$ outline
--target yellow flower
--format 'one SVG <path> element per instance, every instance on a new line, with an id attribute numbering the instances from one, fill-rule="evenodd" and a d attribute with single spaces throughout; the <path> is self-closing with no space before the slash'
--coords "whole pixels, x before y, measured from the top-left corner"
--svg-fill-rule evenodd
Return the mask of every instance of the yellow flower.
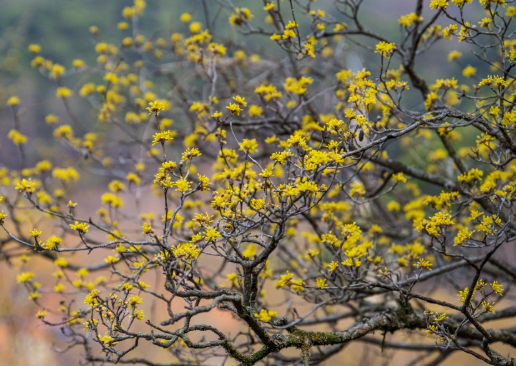
<path id="1" fill-rule="evenodd" d="M 257 246 L 254 244 L 249 244 L 245 251 L 241 253 L 246 259 L 250 259 L 251 258 L 255 255 L 257 250 Z"/>
<path id="2" fill-rule="evenodd" d="M 151 235 L 154 234 L 154 231 L 149 223 L 144 223 L 142 227 L 143 231 L 143 234 L 147 235 Z"/>
<path id="3" fill-rule="evenodd" d="M 33 228 L 35 229 L 32 229 L 30 233 L 32 237 L 37 238 L 35 237 L 39 237 L 42 233 L 43 232 L 36 230 L 38 229 Z"/>
<path id="4" fill-rule="evenodd" d="M 151 102 L 149 104 L 150 107 L 145 108 L 149 111 L 149 115 L 153 113 L 155 113 L 157 117 L 161 111 L 165 110 L 167 106 L 167 103 L 163 101 L 155 100 L 157 101 Z"/>
<path id="5" fill-rule="evenodd" d="M 194 34 L 200 33 L 202 29 L 202 24 L 199 22 L 192 22 L 189 27 L 190 32 Z"/>
<path id="6" fill-rule="evenodd" d="M 318 278 L 316 279 L 317 285 L 322 291 L 325 287 L 329 286 L 326 283 L 326 279 L 324 278 Z"/>
<path id="7" fill-rule="evenodd" d="M 254 209 L 255 210 L 259 210 L 264 207 L 265 203 L 266 202 L 262 199 L 251 199 L 250 203 L 250 207 Z"/>
<path id="8" fill-rule="evenodd" d="M 132 308 L 133 308 L 142 303 L 143 301 L 143 299 L 137 295 L 131 295 L 126 301 L 126 305 Z"/>
<path id="9" fill-rule="evenodd" d="M 260 176 L 261 176 L 266 179 L 272 177 L 273 173 L 272 171 L 268 169 L 265 169 L 261 171 Z"/>
<path id="10" fill-rule="evenodd" d="M 434 322 L 441 322 L 449 318 L 446 313 L 443 313 L 439 315 L 437 313 L 434 317 Z"/>
<path id="11" fill-rule="evenodd" d="M 432 264 L 430 261 L 426 261 L 421 258 L 420 258 L 418 262 L 414 264 L 415 267 L 419 269 L 420 268 L 424 268 L 430 271 L 432 270 L 431 268 Z"/>
<path id="12" fill-rule="evenodd" d="M 249 116 L 253 117 L 258 116 L 262 114 L 263 114 L 263 108 L 259 106 L 255 105 L 251 105 L 248 110 Z"/>
<path id="13" fill-rule="evenodd" d="M 186 161 L 190 160 L 195 157 L 201 156 L 202 155 L 198 148 L 189 148 L 184 152 L 182 154 L 182 161 Z"/>
<path id="14" fill-rule="evenodd" d="M 231 103 L 225 108 L 227 109 L 234 115 L 235 115 L 239 116 L 241 111 L 243 111 L 242 107 L 241 109 L 239 104 Z"/>
<path id="15" fill-rule="evenodd" d="M 289 21 L 287 25 L 285 25 L 286 30 L 287 29 L 293 29 L 298 27 L 297 23 L 290 20 Z"/>
<path id="16" fill-rule="evenodd" d="M 467 229 L 469 228 L 462 228 L 457 234 L 457 235 L 454 240 L 454 246 L 460 245 L 465 241 L 471 237 L 474 232 L 474 231 L 471 232 Z"/>
<path id="17" fill-rule="evenodd" d="M 113 264 L 118 262 L 120 259 L 119 257 L 113 256 L 108 256 L 108 257 L 104 259 L 105 264 L 106 263 L 110 263 Z"/>
<path id="18" fill-rule="evenodd" d="M 390 201 L 387 205 L 387 209 L 390 211 L 399 211 L 400 209 L 400 204 L 398 202 L 394 201 Z"/>
<path id="19" fill-rule="evenodd" d="M 44 247 L 49 250 L 54 250 L 62 241 L 62 239 L 58 237 L 54 236 L 51 236 L 47 241 Z"/>
<path id="20" fill-rule="evenodd" d="M 21 102 L 20 101 L 19 97 L 15 96 L 12 96 L 7 100 L 6 105 L 11 106 L 17 105 Z"/>
<path id="21" fill-rule="evenodd" d="M 280 280 L 275 283 L 275 288 L 283 287 L 284 286 L 288 284 L 293 276 L 294 275 L 287 270 L 287 273 L 284 275 L 282 275 Z"/>
<path id="22" fill-rule="evenodd" d="M 131 183 L 135 183 L 133 184 L 138 185 L 140 184 L 140 178 L 137 173 L 131 172 L 129 172 L 126 177 L 126 180 Z"/>
<path id="23" fill-rule="evenodd" d="M 375 53 L 379 53 L 384 57 L 389 57 L 393 54 L 396 49 L 396 47 L 395 43 L 389 43 L 381 41 L 376 46 L 376 48 Z"/>
<path id="24" fill-rule="evenodd" d="M 84 277 L 88 275 L 89 273 L 89 271 L 85 268 L 80 268 L 77 272 L 77 273 L 80 277 Z"/>
<path id="25" fill-rule="evenodd" d="M 399 257 L 397 261 L 399 266 L 402 267 L 407 268 L 408 266 L 408 260 L 404 257 Z"/>
<path id="26" fill-rule="evenodd" d="M 247 102 L 245 102 L 245 98 L 238 95 L 234 97 L 233 98 L 237 104 L 238 104 L 245 107 L 247 106 Z"/>
<path id="27" fill-rule="evenodd" d="M 492 21 L 492 19 L 490 18 L 485 17 L 480 21 L 479 22 L 480 27 L 488 28 Z"/>
<path id="28" fill-rule="evenodd" d="M 447 9 L 448 5 L 449 5 L 448 0 L 432 0 L 430 3 L 430 8 L 433 9 Z"/>
<path id="29" fill-rule="evenodd" d="M 416 229 L 420 232 L 425 231 L 431 236 L 435 237 L 439 237 L 442 232 L 442 228 L 447 226 L 451 226 L 455 224 L 455 222 L 449 213 L 438 212 L 428 220 L 423 220 L 417 224 Z"/>
<path id="30" fill-rule="evenodd" d="M 264 8 L 265 11 L 269 11 L 274 9 L 275 8 L 275 4 L 273 3 L 266 3 L 266 6 Z"/>
<path id="31" fill-rule="evenodd" d="M 259 321 L 265 322 L 269 322 L 272 318 L 277 316 L 277 312 L 273 311 L 267 311 L 266 309 L 262 309 L 259 313 L 255 313 L 254 316 L 254 317 L 259 319 Z"/>
<path id="32" fill-rule="evenodd" d="M 87 295 L 86 296 L 84 302 L 85 305 L 89 305 L 92 307 L 98 304 L 99 302 L 98 295 L 100 290 L 94 289 Z"/>
<path id="33" fill-rule="evenodd" d="M 184 194 L 190 190 L 191 190 L 191 183 L 186 180 L 187 179 L 182 178 L 177 181 L 173 184 L 176 186 L 176 191 L 178 191 Z"/>
<path id="34" fill-rule="evenodd" d="M 462 174 L 458 177 L 458 181 L 462 183 L 468 183 L 473 180 L 475 180 L 482 181 L 483 173 L 481 170 L 474 168 L 467 172 Z"/>
<path id="35" fill-rule="evenodd" d="M 245 21 L 253 19 L 253 15 L 248 8 L 236 8 L 234 13 L 230 15 L 229 19 L 229 23 L 232 25 L 236 25 L 238 26 L 245 22 Z"/>
<path id="36" fill-rule="evenodd" d="M 210 227 L 206 230 L 205 236 L 206 237 L 204 237 L 207 242 L 216 241 L 217 238 L 221 237 L 221 235 L 217 230 L 216 228 Z"/>
<path id="37" fill-rule="evenodd" d="M 141 321 L 143 320 L 144 316 L 144 311 L 142 310 L 135 310 L 134 314 L 133 314 L 135 318 Z"/>
<path id="38" fill-rule="evenodd" d="M 37 53 L 41 52 L 41 48 L 40 45 L 36 44 L 30 44 L 28 47 L 29 52 L 33 53 Z"/>
<path id="39" fill-rule="evenodd" d="M 186 23 L 190 22 L 191 18 L 192 18 L 191 14 L 187 13 L 182 13 L 180 17 L 180 21 L 184 23 Z"/>
<path id="40" fill-rule="evenodd" d="M 18 145 L 22 145 L 26 143 L 27 141 L 27 136 L 26 136 L 22 134 L 17 130 L 15 129 L 11 129 L 8 134 L 7 136 L 14 144 Z"/>
<path id="41" fill-rule="evenodd" d="M 58 293 L 62 292 L 65 288 L 65 286 L 61 283 L 59 283 L 55 285 L 54 290 L 54 291 Z"/>
<path id="42" fill-rule="evenodd" d="M 34 274 L 31 272 L 22 272 L 22 273 L 17 275 L 17 283 L 23 283 L 32 281 Z"/>
<path id="43" fill-rule="evenodd" d="M 134 17 L 136 13 L 135 8 L 131 7 L 124 7 L 124 8 L 122 11 L 122 16 L 125 18 L 129 19 Z"/>
<path id="44" fill-rule="evenodd" d="M 237 286 L 238 282 L 238 275 L 235 273 L 231 273 L 226 276 L 227 280 L 228 280 L 233 284 L 231 285 Z"/>
<path id="45" fill-rule="evenodd" d="M 200 253 L 200 248 L 196 245 L 192 243 L 182 243 L 172 248 L 172 251 L 175 256 L 179 258 L 192 259 L 196 259 L 199 257 Z"/>
<path id="46" fill-rule="evenodd" d="M 365 193 L 365 189 L 364 185 L 360 182 L 354 182 L 350 184 L 351 189 L 350 192 L 350 196 L 357 197 L 362 197 Z"/>
<path id="47" fill-rule="evenodd" d="M 283 34 L 282 37 L 284 39 L 288 39 L 297 37 L 296 36 L 296 32 L 291 29 L 285 29 Z"/>
<path id="48" fill-rule="evenodd" d="M 89 229 L 90 225 L 88 225 L 85 223 L 80 223 L 77 221 L 76 220 L 74 224 L 70 224 L 70 228 L 80 233 L 87 233 Z"/>
<path id="49" fill-rule="evenodd" d="M 462 53 L 456 50 L 452 50 L 448 55 L 448 61 L 451 61 L 449 62 L 459 59 L 462 55 Z"/>
<path id="50" fill-rule="evenodd" d="M 57 115 L 50 114 L 45 117 L 45 122 L 48 124 L 54 124 L 58 122 L 59 121 L 59 117 L 55 116 Z"/>
<path id="51" fill-rule="evenodd" d="M 151 286 L 147 284 L 142 281 L 138 281 L 138 285 L 143 289 L 151 288 L 149 287 Z"/>
<path id="52" fill-rule="evenodd" d="M 256 139 L 248 140 L 250 139 L 244 139 L 240 145 L 240 151 L 244 151 L 248 153 L 253 153 L 258 151 L 257 146 L 258 148 L 258 145 L 256 141 Z"/>
<path id="53" fill-rule="evenodd" d="M 398 172 L 400 173 L 393 174 L 392 176 L 397 182 L 406 183 L 407 181 L 406 177 L 402 174 L 404 173 Z"/>
<path id="54" fill-rule="evenodd" d="M 65 258 L 59 258 L 55 260 L 55 264 L 59 267 L 63 268 L 68 266 L 68 264 Z"/>
<path id="55" fill-rule="evenodd" d="M 337 261 L 333 261 L 329 263 L 324 263 L 324 268 L 328 268 L 329 269 L 329 273 L 333 273 L 338 267 L 339 263 Z"/>
<path id="56" fill-rule="evenodd" d="M 53 177 L 58 179 L 65 183 L 72 181 L 78 181 L 80 177 L 79 173 L 72 167 L 67 167 L 69 168 L 56 168 L 52 171 L 52 175 Z"/>
<path id="57" fill-rule="evenodd" d="M 494 282 L 490 284 L 494 293 L 499 294 L 501 296 L 502 296 L 502 292 L 505 290 L 502 287 L 503 285 L 497 283 L 499 282 L 495 281 Z"/>
<path id="58" fill-rule="evenodd" d="M 226 48 L 221 44 L 215 43 L 213 42 L 209 44 L 208 49 L 211 52 L 215 55 L 225 55 L 226 53 Z"/>
<path id="59" fill-rule="evenodd" d="M 292 93 L 301 95 L 307 92 L 307 86 L 313 83 L 313 78 L 303 76 L 298 79 L 290 77 L 285 79 L 285 82 L 283 86 L 286 91 Z M 268 96 L 266 93 L 265 99 L 268 100 L 267 97 Z M 272 93 L 271 96 L 275 96 L 275 93 Z M 256 89 L 255 92 L 260 93 Z M 281 96 L 281 94 L 278 95 Z"/>
<path id="60" fill-rule="evenodd" d="M 298 280 L 292 280 L 290 281 L 291 285 L 291 289 L 297 292 L 305 290 L 304 289 L 304 282 L 300 279 Z"/>
<path id="61" fill-rule="evenodd" d="M 118 82 L 118 77 L 113 73 L 106 73 L 106 74 L 103 79 L 111 84 L 117 84 Z"/>
<path id="62" fill-rule="evenodd" d="M 67 98 L 73 95 L 73 91 L 68 88 L 64 87 L 58 87 L 56 92 L 56 96 L 62 98 Z"/>
<path id="63" fill-rule="evenodd" d="M 468 65 L 463 71 L 463 76 L 464 76 L 468 78 L 474 76 L 476 73 L 476 68 L 470 65 Z"/>
<path id="64" fill-rule="evenodd" d="M 210 190 L 207 186 L 212 184 L 207 176 L 199 175 L 199 174 L 197 175 L 200 182 L 199 187 L 200 189 L 203 193 L 207 191 L 205 190 Z"/>
<path id="65" fill-rule="evenodd" d="M 176 133 L 173 131 L 168 130 L 161 132 L 157 133 L 153 136 L 153 140 L 152 145 L 153 146 L 158 143 L 171 142 L 173 141 Z"/>
<path id="66" fill-rule="evenodd" d="M 398 23 L 403 26 L 408 27 L 412 26 L 417 19 L 418 21 L 418 17 L 417 14 L 413 13 L 409 13 L 409 14 L 404 15 L 399 18 Z"/>
<path id="67" fill-rule="evenodd" d="M 65 67 L 59 64 L 54 64 L 51 69 L 49 73 L 49 78 L 53 80 L 56 80 L 60 78 L 61 76 L 65 71 Z"/>
<path id="68" fill-rule="evenodd" d="M 15 189 L 16 189 L 20 192 L 22 192 L 33 193 L 35 190 L 36 183 L 32 182 L 30 177 L 29 180 L 23 179 L 15 185 Z"/>

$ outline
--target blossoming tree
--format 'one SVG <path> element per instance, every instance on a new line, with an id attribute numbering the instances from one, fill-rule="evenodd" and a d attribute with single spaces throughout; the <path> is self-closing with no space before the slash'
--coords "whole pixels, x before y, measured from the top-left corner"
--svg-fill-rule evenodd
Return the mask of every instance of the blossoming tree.
<path id="1" fill-rule="evenodd" d="M 137 0 L 123 11 L 118 44 L 106 43 L 98 27 L 90 27 L 98 62 L 92 66 L 76 58 L 69 69 L 45 57 L 39 45 L 29 45 L 33 67 L 53 83 L 67 117 L 46 116 L 55 138 L 77 161 L 65 166 L 62 154 L 28 165 L 28 122 L 20 112 L 25 102 L 14 95 L 7 102 L 14 120 L 7 138 L 18 147 L 22 164 L 16 169 L 1 168 L 1 253 L 4 258 L 21 257 L 23 264 L 17 278 L 39 310 L 36 316 L 49 326 L 58 326 L 73 346 L 82 346 L 84 361 L 157 365 L 152 348 L 168 354 L 168 365 L 219 363 L 250 365 L 319 364 L 357 340 L 384 349 L 402 349 L 423 353 L 430 365 L 439 364 L 455 353 L 467 353 L 472 359 L 494 365 L 516 364 L 501 345 L 516 346 L 513 328 L 493 327 L 490 322 L 516 316 L 509 289 L 516 279 L 516 268 L 507 260 L 516 236 L 513 205 L 516 188 L 515 84 L 516 43 L 513 39 L 516 10 L 511 0 L 420 0 L 409 2 L 413 11 L 398 18 L 399 33 L 392 39 L 363 26 L 362 0 L 335 0 L 332 14 L 317 8 L 315 0 L 265 1 L 260 13 L 219 0 L 217 14 L 225 14 L 238 37 L 257 36 L 282 52 L 270 57 L 248 44 L 246 50 L 213 35 L 209 28 L 215 16 L 207 11 L 204 25 L 186 12 L 179 18 L 185 31 L 166 38 L 147 38 L 137 27 L 147 4 Z M 426 74 L 425 57 L 436 45 L 459 40 L 477 61 L 456 78 L 441 64 L 437 81 Z M 375 63 L 370 69 L 347 69 L 342 56 L 351 44 Z M 55 264 L 54 280 L 39 281 L 29 257 L 41 257 Z M 74 103 L 81 98 L 88 102 L 96 118 L 74 114 Z M 219 315 L 236 323 L 233 332 L 217 325 Z M 450 64 L 460 64 L 464 53 L 454 50 L 447 55 Z M 84 194 L 98 209 L 91 212 L 77 203 Z M 74 84 L 68 80 L 77 74 L 85 76 Z M 73 191 L 88 176 L 90 184 Z M 411 341 L 399 341 L 407 333 Z"/>

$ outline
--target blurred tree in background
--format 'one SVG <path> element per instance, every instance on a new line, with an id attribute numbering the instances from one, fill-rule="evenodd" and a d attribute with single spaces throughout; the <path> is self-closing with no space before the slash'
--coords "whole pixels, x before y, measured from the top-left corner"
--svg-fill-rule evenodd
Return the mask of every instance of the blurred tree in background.
<path id="1" fill-rule="evenodd" d="M 64 364 L 123 363 L 153 365 L 305 365 L 337 362 L 340 357 L 357 364 L 380 362 L 395 364 L 456 364 L 461 361 L 513 366 L 515 303 L 511 288 L 516 279 L 513 195 L 516 189 L 515 82 L 514 0 L 426 0 L 381 2 L 358 0 L 213 1 L 53 2 L 4 1 L 6 10 L 0 13 L 1 144 L 0 189 L 0 255 L 5 297 L 0 303 L 0 336 L 6 339 L 0 353 L 12 364 L 48 364 L 53 356 L 24 352 L 52 347 Z M 49 337 L 49 328 L 56 334 L 35 346 L 34 339 Z"/>

